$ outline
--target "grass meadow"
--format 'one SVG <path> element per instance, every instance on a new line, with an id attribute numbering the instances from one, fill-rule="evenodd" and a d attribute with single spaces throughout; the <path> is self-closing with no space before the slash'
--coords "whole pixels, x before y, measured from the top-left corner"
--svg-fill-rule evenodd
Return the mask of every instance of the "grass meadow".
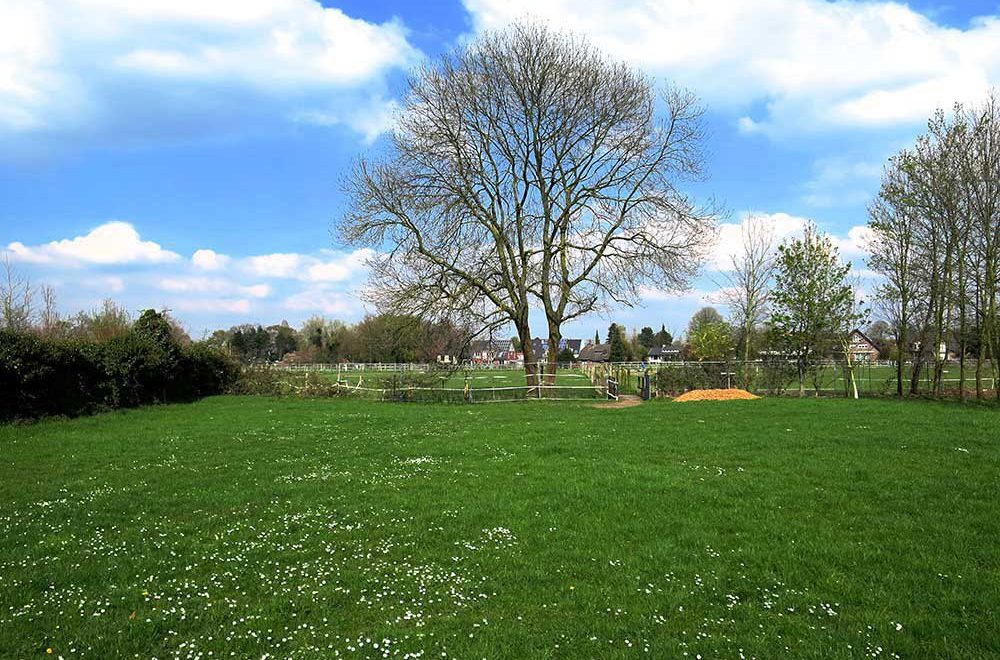
<path id="1" fill-rule="evenodd" d="M 757 401 L 683 404 L 655 401 L 630 409 L 596 409 L 584 403 L 531 402 L 482 406 L 394 404 L 348 400 L 218 397 L 202 401 L 0 429 L 0 657 L 613 658 L 617 657 L 744 658 L 1000 657 L 1000 408 L 927 402 L 767 399 Z"/>

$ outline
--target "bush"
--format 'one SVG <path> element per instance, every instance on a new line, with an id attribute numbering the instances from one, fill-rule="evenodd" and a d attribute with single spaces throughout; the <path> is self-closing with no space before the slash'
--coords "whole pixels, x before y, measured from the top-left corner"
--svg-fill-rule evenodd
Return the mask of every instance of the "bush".
<path id="1" fill-rule="evenodd" d="M 28 333 L 0 331 L 0 420 L 28 419 L 52 415 L 74 416 L 107 409 L 171 401 L 184 401 L 225 391 L 235 380 L 238 368 L 227 356 L 202 344 L 181 345 L 170 336 L 165 336 L 155 327 L 157 319 L 144 315 L 146 328 L 138 324 L 127 333 L 102 342 L 71 340 L 47 340 Z"/>

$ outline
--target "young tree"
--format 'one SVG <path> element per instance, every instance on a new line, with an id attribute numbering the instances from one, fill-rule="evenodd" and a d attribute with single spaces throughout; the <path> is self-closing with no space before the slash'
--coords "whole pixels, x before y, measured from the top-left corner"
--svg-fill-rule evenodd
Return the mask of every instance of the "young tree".
<path id="1" fill-rule="evenodd" d="M 463 49 L 422 67 L 412 76 L 387 159 L 363 159 L 345 184 L 350 207 L 339 227 L 345 243 L 388 249 L 372 260 L 368 299 L 396 313 L 468 317 L 483 329 L 511 323 L 522 343 L 529 386 L 536 380 L 528 312 L 535 303 L 542 305 L 547 322 L 550 366 L 555 362 L 563 323 L 613 303 L 633 304 L 643 283 L 674 289 L 685 286 L 698 267 L 713 235 L 714 216 L 696 206 L 680 191 L 679 184 L 700 174 L 701 110 L 691 95 L 669 88 L 659 100 L 649 80 L 624 64 L 614 63 L 579 38 L 558 33 L 540 24 L 518 23 L 504 31 L 484 34 Z"/>
<path id="2" fill-rule="evenodd" d="M 775 266 L 773 227 L 757 216 L 749 216 L 742 225 L 742 244 L 740 253 L 731 255 L 731 270 L 724 274 L 725 281 L 721 294 L 722 303 L 726 304 L 738 332 L 742 351 L 742 358 L 746 363 L 751 359 L 753 337 L 758 327 L 766 318 L 769 294 Z M 747 379 L 750 373 L 747 369 Z"/>
<path id="3" fill-rule="evenodd" d="M 804 396 L 806 374 L 815 368 L 816 361 L 826 356 L 839 341 L 845 327 L 856 312 L 854 290 L 847 280 L 851 267 L 849 263 L 841 264 L 838 251 L 829 238 L 821 235 L 815 225 L 811 223 L 806 226 L 802 238 L 791 239 L 779 246 L 776 267 L 775 285 L 772 295 L 772 310 L 771 323 L 778 338 L 795 359 L 799 386 L 799 395 Z"/>

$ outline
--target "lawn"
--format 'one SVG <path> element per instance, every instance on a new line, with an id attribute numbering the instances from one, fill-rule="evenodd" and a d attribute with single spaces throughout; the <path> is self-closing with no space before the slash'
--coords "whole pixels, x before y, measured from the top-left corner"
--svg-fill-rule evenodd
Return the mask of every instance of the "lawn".
<path id="1" fill-rule="evenodd" d="M 533 402 L 482 406 L 395 404 L 359 401 L 218 397 L 206 401 L 0 429 L 0 658 L 49 657 L 531 657 L 948 657 L 1000 657 L 1000 408 L 919 402 L 782 399 L 719 403 L 651 402 L 632 409 L 599 410 L 582 403 Z"/>

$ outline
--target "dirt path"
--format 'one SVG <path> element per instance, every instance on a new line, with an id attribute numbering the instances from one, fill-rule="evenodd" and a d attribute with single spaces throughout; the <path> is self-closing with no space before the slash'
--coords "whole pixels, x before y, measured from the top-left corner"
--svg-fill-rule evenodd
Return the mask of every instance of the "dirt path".
<path id="1" fill-rule="evenodd" d="M 605 409 L 627 408 L 641 405 L 642 400 L 639 396 L 633 395 L 619 395 L 618 400 L 604 403 L 595 404 L 591 407 Z"/>

